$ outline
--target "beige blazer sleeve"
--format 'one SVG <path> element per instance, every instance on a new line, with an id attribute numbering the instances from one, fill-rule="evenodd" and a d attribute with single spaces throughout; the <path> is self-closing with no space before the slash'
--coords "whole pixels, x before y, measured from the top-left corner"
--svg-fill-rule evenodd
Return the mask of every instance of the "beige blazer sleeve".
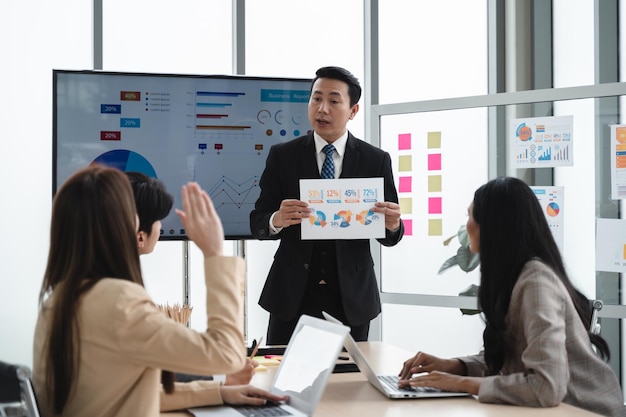
<path id="1" fill-rule="evenodd" d="M 175 383 L 175 391 L 171 394 L 166 394 L 161 388 L 160 397 L 160 410 L 163 412 L 210 405 L 218 405 L 223 404 L 219 388 L 221 384 L 217 381 L 199 380 L 185 383 Z"/>
<path id="2" fill-rule="evenodd" d="M 118 351 L 126 355 L 128 359 L 144 366 L 178 372 L 204 375 L 233 373 L 243 368 L 245 364 L 245 347 L 243 337 L 243 292 L 245 263 L 240 257 L 219 257 L 205 258 L 207 324 L 204 332 L 193 331 L 168 318 L 160 311 L 141 287 L 137 286 L 136 291 L 127 290 L 117 295 L 117 317 L 110 317 L 116 328 L 114 332 Z M 101 317 L 107 317 L 103 311 Z"/>

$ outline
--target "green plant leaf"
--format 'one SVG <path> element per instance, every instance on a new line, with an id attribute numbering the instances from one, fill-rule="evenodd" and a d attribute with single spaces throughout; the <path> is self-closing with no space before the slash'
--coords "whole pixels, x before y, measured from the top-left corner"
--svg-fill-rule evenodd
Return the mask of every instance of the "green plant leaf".
<path id="1" fill-rule="evenodd" d="M 458 294 L 460 296 L 469 296 L 473 297 L 478 295 L 479 286 L 474 284 L 472 284 Z"/>
<path id="2" fill-rule="evenodd" d="M 467 246 L 462 246 L 458 248 L 456 258 L 459 266 L 463 271 L 468 272 L 472 271 L 478 266 L 479 262 L 479 258 L 478 254 L 472 253 Z"/>
<path id="3" fill-rule="evenodd" d="M 458 265 L 464 272 L 469 272 L 475 269 L 479 264 L 479 258 L 478 254 L 473 254 L 469 249 L 469 238 L 465 223 L 459 227 L 456 235 L 449 238 L 444 241 L 444 246 L 448 246 L 451 241 L 456 237 L 457 237 L 460 243 L 460 247 L 457 251 L 457 254 L 447 259 L 441 266 L 438 272 L 439 275 L 446 270 L 456 265 Z"/>
<path id="4" fill-rule="evenodd" d="M 458 233 L 457 235 L 452 236 L 448 238 L 445 240 L 444 240 L 443 244 L 444 246 L 448 246 L 452 240 L 456 237 L 458 237 Z"/>
<path id="5" fill-rule="evenodd" d="M 456 255 L 447 259 L 441 266 L 438 272 L 438 275 L 442 273 L 446 270 L 458 264 L 457 256 Z"/>
<path id="6" fill-rule="evenodd" d="M 458 239 L 461 246 L 468 247 L 470 246 L 469 236 L 465 224 L 464 224 L 459 227 L 459 229 L 457 233 Z"/>

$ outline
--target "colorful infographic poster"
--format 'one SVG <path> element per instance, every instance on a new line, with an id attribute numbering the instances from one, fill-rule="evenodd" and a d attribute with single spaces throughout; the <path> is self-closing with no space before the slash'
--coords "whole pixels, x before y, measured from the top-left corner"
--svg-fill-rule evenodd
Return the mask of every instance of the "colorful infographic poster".
<path id="1" fill-rule="evenodd" d="M 385 220 L 383 215 L 371 211 L 376 202 L 384 202 L 384 187 L 383 178 L 360 178 L 356 179 L 324 179 L 300 180 L 300 199 L 308 203 L 312 211 L 310 217 L 301 223 L 301 236 L 303 240 L 328 239 L 352 239 L 381 238 L 385 236 Z"/>
<path id="2" fill-rule="evenodd" d="M 546 117 L 511 119 L 509 136 L 510 144 L 510 163 L 513 168 L 535 168 L 569 166 L 573 166 L 573 116 L 554 116 Z"/>
<path id="3" fill-rule="evenodd" d="M 540 204 L 558 247 L 563 253 L 563 222 L 564 214 L 563 210 L 564 202 L 564 187 L 558 186 L 531 186 L 531 188 L 535 194 Z"/>
<path id="4" fill-rule="evenodd" d="M 611 125 L 611 155 L 610 159 L 611 163 L 611 179 L 612 199 L 616 200 L 626 198 L 626 125 Z"/>
<path id="5" fill-rule="evenodd" d="M 610 272 L 618 272 L 622 273 L 626 272 L 626 220 L 618 219 L 603 219 L 597 218 L 596 223 L 596 270 Z"/>

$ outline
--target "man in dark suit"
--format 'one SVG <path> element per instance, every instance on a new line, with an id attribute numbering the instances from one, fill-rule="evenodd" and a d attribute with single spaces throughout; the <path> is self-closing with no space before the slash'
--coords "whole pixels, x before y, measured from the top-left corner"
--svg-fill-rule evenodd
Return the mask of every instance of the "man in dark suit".
<path id="1" fill-rule="evenodd" d="M 389 154 L 353 136 L 347 129 L 347 123 L 358 113 L 361 88 L 357 79 L 347 70 L 337 67 L 323 67 L 318 70 L 312 83 L 308 111 L 309 121 L 314 131 L 301 137 L 271 147 L 260 182 L 261 193 L 250 216 L 251 234 L 259 240 L 276 239 L 281 240 L 258 303 L 270 313 L 267 344 L 287 344 L 301 313 L 322 318 L 321 312 L 326 311 L 351 327 L 351 334 L 357 341 L 367 340 L 370 321 L 380 313 L 381 309 L 369 239 L 335 240 L 302 240 L 300 223 L 311 215 L 307 203 L 300 200 L 299 179 L 384 177 L 384 202 L 378 202 L 371 210 L 385 217 L 385 237 L 377 240 L 384 246 L 393 246 L 400 241 L 404 233 Z M 327 153 L 328 144 L 334 145 Z"/>

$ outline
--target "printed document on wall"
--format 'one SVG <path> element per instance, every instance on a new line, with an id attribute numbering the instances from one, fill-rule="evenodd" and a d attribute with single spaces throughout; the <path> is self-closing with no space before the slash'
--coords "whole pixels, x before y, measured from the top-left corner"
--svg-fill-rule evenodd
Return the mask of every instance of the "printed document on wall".
<path id="1" fill-rule="evenodd" d="M 543 117 L 511 119 L 509 132 L 510 154 L 510 163 L 513 168 L 535 168 L 573 166 L 573 116 L 553 116 L 549 117 Z"/>
<path id="2" fill-rule="evenodd" d="M 610 159 L 611 165 L 611 181 L 612 199 L 617 200 L 626 198 L 626 125 L 610 125 L 611 133 L 610 137 L 611 143 L 611 155 Z"/>
<path id="3" fill-rule="evenodd" d="M 300 180 L 300 199 L 308 203 L 311 213 L 309 219 L 303 219 L 301 226 L 301 236 L 303 240 L 328 239 L 352 239 L 383 238 L 385 234 L 385 216 L 371 211 L 376 202 L 384 202 L 384 185 L 383 178 L 356 178 L 354 179 L 322 179 Z"/>
<path id="4" fill-rule="evenodd" d="M 555 241 L 562 254 L 563 252 L 563 244 L 564 192 L 564 187 L 560 186 L 531 186 L 531 188 L 535 194 L 543 211 Z"/>
<path id="5" fill-rule="evenodd" d="M 596 221 L 596 270 L 610 272 L 618 272 L 622 273 L 626 272 L 626 220 L 618 219 L 604 219 L 598 218 Z"/>

